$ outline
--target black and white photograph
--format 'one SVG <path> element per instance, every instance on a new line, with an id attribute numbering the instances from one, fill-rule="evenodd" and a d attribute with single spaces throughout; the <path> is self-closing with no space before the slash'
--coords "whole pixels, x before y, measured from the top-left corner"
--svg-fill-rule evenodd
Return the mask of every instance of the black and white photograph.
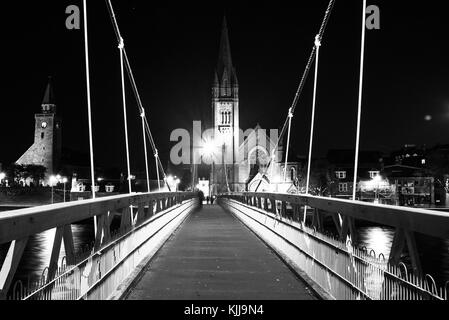
<path id="1" fill-rule="evenodd" d="M 40 1 L 9 1 L 2 6 L 2 104 L 0 120 L 0 309 L 10 301 L 89 300 L 138 300 L 151 310 L 162 308 L 174 318 L 265 318 L 280 315 L 279 310 L 297 310 L 311 302 L 316 310 L 329 301 L 449 301 L 449 11 L 445 1 L 418 2 L 370 0 L 226 1 L 156 2 L 132 0 L 44 0 Z"/>

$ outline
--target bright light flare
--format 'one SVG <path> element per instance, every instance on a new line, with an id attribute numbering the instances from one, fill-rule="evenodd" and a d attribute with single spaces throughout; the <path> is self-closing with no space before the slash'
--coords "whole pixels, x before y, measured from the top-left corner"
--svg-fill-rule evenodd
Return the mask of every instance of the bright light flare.
<path id="1" fill-rule="evenodd" d="M 51 186 L 55 186 L 57 184 L 58 180 L 56 176 L 52 175 L 49 178 L 49 183 Z"/>
<path id="2" fill-rule="evenodd" d="M 167 176 L 166 180 L 169 185 L 173 184 L 174 180 L 174 177 L 170 175 L 168 176 Z"/>
<path id="3" fill-rule="evenodd" d="M 203 147 L 203 154 L 207 156 L 210 156 L 214 154 L 216 147 L 212 140 L 208 140 L 204 142 Z"/>

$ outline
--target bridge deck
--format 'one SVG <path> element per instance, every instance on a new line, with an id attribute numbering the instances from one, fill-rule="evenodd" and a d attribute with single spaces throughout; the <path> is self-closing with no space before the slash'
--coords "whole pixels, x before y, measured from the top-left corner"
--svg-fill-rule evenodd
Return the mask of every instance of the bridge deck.
<path id="1" fill-rule="evenodd" d="M 128 295 L 128 299 L 196 299 L 225 300 L 229 299 L 272 300 L 282 299 L 289 300 L 307 300 L 316 299 L 303 282 L 294 275 L 291 271 L 271 250 L 240 222 L 234 217 L 217 206 L 204 206 L 202 211 L 193 213 L 167 242 L 145 269 L 144 274 Z"/>

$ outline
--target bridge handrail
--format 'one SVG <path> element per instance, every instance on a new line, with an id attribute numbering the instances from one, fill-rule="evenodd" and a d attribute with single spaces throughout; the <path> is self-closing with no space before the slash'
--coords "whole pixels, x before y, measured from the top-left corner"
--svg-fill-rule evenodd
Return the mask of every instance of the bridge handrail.
<path id="1" fill-rule="evenodd" d="M 332 213 L 337 213 L 357 219 L 403 229 L 445 239 L 449 239 L 449 214 L 434 210 L 403 207 L 388 205 L 382 205 L 357 201 L 307 195 L 303 194 L 298 195 L 277 193 L 263 193 L 242 192 L 238 193 L 232 193 L 222 196 L 235 197 L 250 197 L 270 199 L 274 199 L 278 201 L 299 205 L 305 205 L 317 209 Z"/>
<path id="2" fill-rule="evenodd" d="M 0 244 L 6 243 L 15 240 L 28 237 L 45 231 L 54 228 L 75 223 L 104 213 L 108 211 L 115 212 L 133 205 L 159 200 L 171 197 L 182 197 L 184 201 L 191 198 L 196 194 L 183 192 L 152 192 L 150 193 L 136 193 L 106 197 L 55 204 L 46 205 L 2 212 L 0 215 Z"/>

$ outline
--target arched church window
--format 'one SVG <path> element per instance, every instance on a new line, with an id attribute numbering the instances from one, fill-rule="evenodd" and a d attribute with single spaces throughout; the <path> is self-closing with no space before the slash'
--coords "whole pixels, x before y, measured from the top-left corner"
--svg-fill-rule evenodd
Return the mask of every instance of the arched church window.
<path id="1" fill-rule="evenodd" d="M 290 170 L 291 177 L 291 181 L 295 181 L 295 173 L 296 171 L 294 167 L 293 166 Z"/>

